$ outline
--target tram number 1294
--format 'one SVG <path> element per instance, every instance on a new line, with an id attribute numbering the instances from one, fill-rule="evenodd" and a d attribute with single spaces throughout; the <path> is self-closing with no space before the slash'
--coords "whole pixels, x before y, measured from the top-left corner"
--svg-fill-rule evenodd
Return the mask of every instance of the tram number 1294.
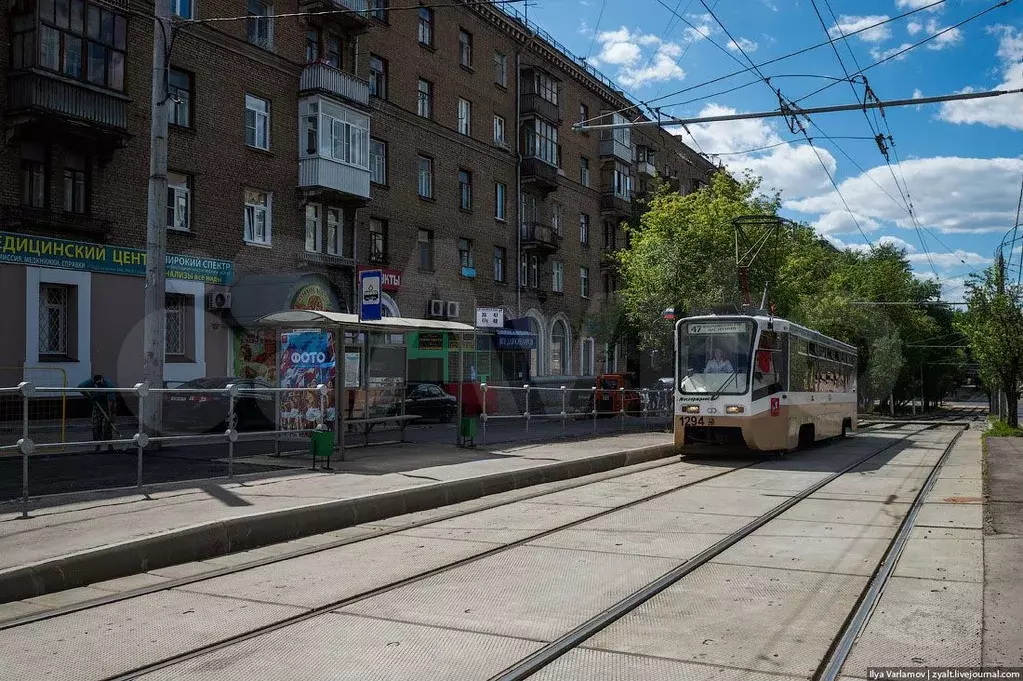
<path id="1" fill-rule="evenodd" d="M 695 426 L 714 425 L 714 418 L 706 419 L 702 416 L 683 416 L 683 426 Z"/>

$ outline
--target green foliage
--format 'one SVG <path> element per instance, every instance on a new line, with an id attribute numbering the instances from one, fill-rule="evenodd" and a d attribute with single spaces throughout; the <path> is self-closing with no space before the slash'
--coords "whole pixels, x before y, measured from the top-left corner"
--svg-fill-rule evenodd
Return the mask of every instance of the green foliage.
<path id="1" fill-rule="evenodd" d="M 1005 422 L 1000 420 L 995 417 L 990 417 L 990 428 L 984 434 L 985 437 L 1023 437 L 1023 430 L 1018 427 L 1011 426 Z"/>
<path id="2" fill-rule="evenodd" d="M 877 338 L 871 345 L 871 360 L 866 374 L 867 384 L 872 394 L 882 396 L 892 393 L 904 363 L 902 342 L 899 333 L 896 331 L 890 334 Z"/>

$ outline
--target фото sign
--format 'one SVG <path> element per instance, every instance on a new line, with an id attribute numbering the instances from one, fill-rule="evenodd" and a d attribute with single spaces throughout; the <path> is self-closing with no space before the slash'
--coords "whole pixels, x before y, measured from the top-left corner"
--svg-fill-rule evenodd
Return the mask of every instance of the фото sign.
<path id="1" fill-rule="evenodd" d="M 503 308 L 482 308 L 478 307 L 476 310 L 476 326 L 480 328 L 504 328 L 504 312 Z"/>
<path id="2" fill-rule="evenodd" d="M 147 255 L 144 250 L 101 244 L 79 242 L 9 233 L 0 231 L 0 262 L 23 265 L 141 277 L 145 277 Z M 229 285 L 233 283 L 233 262 L 195 256 L 166 254 L 166 277 L 170 279 L 205 282 L 210 284 Z"/>
<path id="3" fill-rule="evenodd" d="M 321 405 L 326 406 L 326 413 L 322 413 L 322 420 L 332 422 L 335 418 L 334 398 L 336 374 L 336 360 L 331 333 L 302 332 L 281 334 L 281 359 L 279 371 L 280 387 L 294 389 L 281 394 L 280 424 L 282 430 L 299 430 L 315 428 L 321 419 Z M 320 384 L 328 385 L 328 393 L 324 400 L 311 389 Z"/>

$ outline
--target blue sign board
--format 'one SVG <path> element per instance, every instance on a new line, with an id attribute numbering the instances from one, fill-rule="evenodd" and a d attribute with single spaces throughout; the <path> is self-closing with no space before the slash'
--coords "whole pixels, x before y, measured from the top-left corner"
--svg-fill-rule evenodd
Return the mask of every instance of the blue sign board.
<path id="1" fill-rule="evenodd" d="M 373 321 L 381 319 L 382 274 L 381 270 L 364 270 L 359 273 L 359 293 L 360 301 L 359 312 L 361 321 Z"/>
<path id="2" fill-rule="evenodd" d="M 498 350 L 532 350 L 537 348 L 537 335 L 528 332 L 514 329 L 495 329 L 496 339 L 496 346 Z"/>

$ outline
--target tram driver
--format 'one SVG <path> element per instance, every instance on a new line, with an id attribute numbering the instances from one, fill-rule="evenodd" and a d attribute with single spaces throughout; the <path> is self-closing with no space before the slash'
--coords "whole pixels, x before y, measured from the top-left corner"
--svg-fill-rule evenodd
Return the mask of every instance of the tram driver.
<path id="1" fill-rule="evenodd" d="M 733 373 L 734 369 L 730 361 L 724 357 L 724 352 L 719 348 L 713 348 L 713 358 L 707 362 L 704 373 Z"/>

